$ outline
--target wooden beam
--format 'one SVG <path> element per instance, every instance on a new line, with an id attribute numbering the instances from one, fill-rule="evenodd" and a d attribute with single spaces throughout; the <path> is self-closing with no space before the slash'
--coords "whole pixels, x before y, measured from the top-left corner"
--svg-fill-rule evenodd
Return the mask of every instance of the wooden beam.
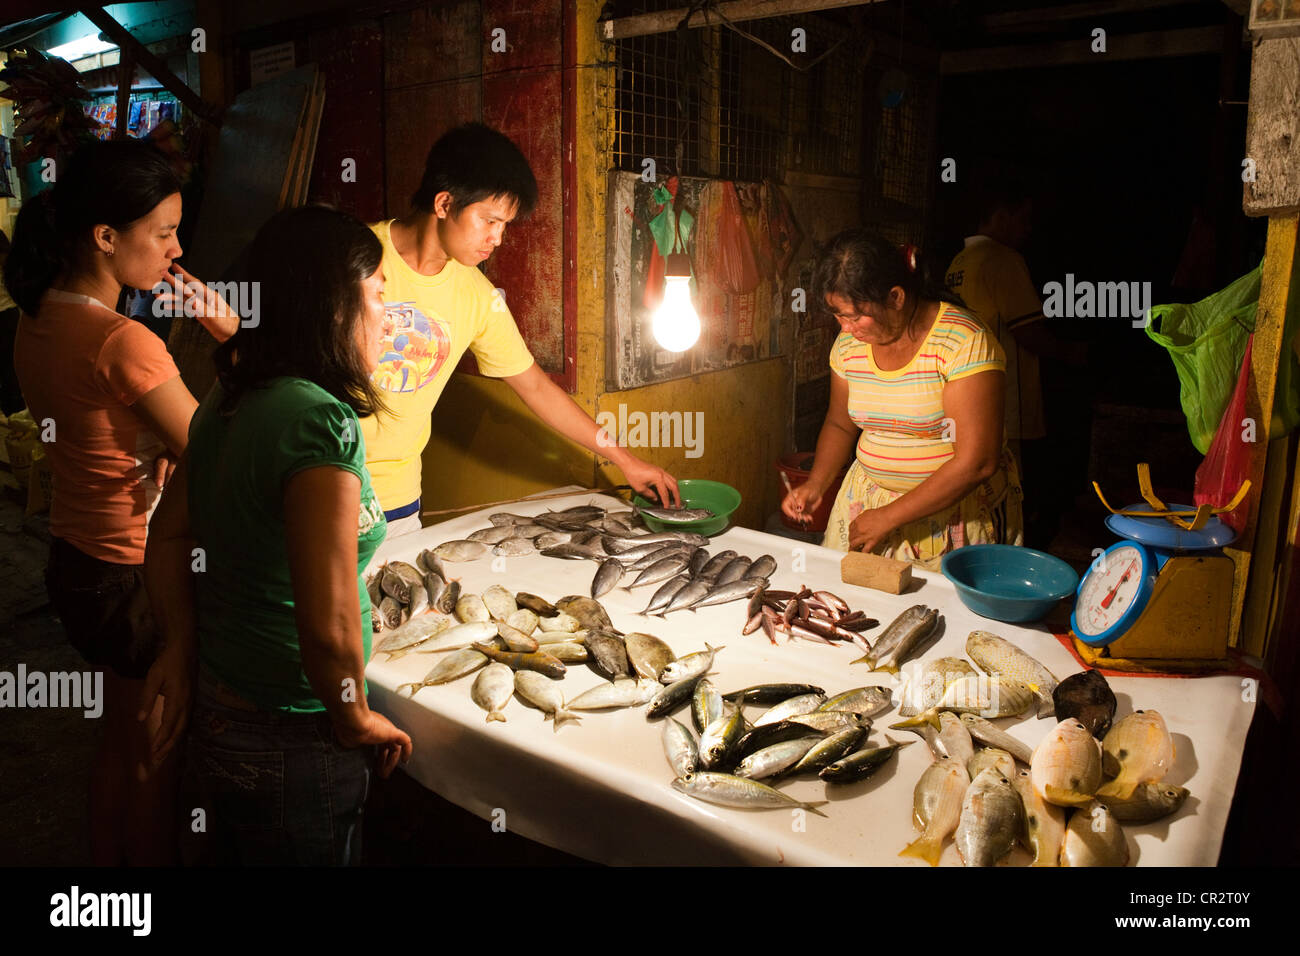
<path id="1" fill-rule="evenodd" d="M 1092 41 L 1089 31 L 1080 30 L 1079 39 L 1036 44 L 1016 45 L 946 52 L 940 55 L 940 73 L 946 75 L 1001 70 L 1086 64 L 1101 65 L 1120 61 L 1166 57 L 1222 53 L 1222 26 L 1206 27 L 1108 36 L 1106 53 L 1093 53 L 1091 47 Z"/>
<path id="2" fill-rule="evenodd" d="M 985 32 L 1022 32 L 1053 27 L 1066 21 L 1141 12 L 1147 10 L 1188 4 L 1188 0 L 1098 0 L 1098 2 L 1087 2 L 991 14 L 979 17 L 976 21 Z"/>
<path id="3" fill-rule="evenodd" d="M 116 113 L 113 140 L 125 140 L 128 136 L 129 114 L 129 105 L 135 70 L 134 63 L 129 51 L 123 50 L 119 60 L 117 72 Z"/>
<path id="4" fill-rule="evenodd" d="M 1255 162 L 1255 181 L 1244 183 L 1243 210 L 1247 216 L 1286 215 L 1300 210 L 1300 63 L 1300 37 L 1261 38 L 1255 42 L 1252 57 L 1245 155 Z"/>
<path id="5" fill-rule="evenodd" d="M 716 5 L 716 13 L 702 10 L 693 14 L 686 26 L 693 28 L 720 25 L 719 13 L 736 24 L 745 21 L 867 5 L 885 0 L 727 0 Z M 599 21 L 597 25 L 601 39 L 607 42 L 633 37 L 674 32 L 690 8 L 683 8 Z"/>
<path id="6" fill-rule="evenodd" d="M 176 76 L 161 59 L 150 51 L 101 7 L 85 6 L 79 11 L 105 34 L 109 40 L 121 48 L 124 60 L 129 58 L 154 77 L 185 106 L 203 119 L 216 125 L 220 125 L 220 110 L 207 103 Z"/>

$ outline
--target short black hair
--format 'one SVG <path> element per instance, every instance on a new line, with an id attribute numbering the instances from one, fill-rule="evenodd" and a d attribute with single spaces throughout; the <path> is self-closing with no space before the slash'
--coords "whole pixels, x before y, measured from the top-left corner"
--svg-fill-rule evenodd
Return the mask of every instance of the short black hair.
<path id="1" fill-rule="evenodd" d="M 431 212 L 437 194 L 445 191 L 451 194 L 451 213 L 457 214 L 468 205 L 493 197 L 507 197 L 516 203 L 518 218 L 526 217 L 537 203 L 537 184 L 528 162 L 515 143 L 502 133 L 481 123 L 468 123 L 448 131 L 435 142 L 428 154 L 421 183 L 411 200 L 412 207 L 421 212 Z"/>
<path id="2" fill-rule="evenodd" d="M 272 216 L 257 233 L 249 249 L 249 281 L 260 283 L 259 315 L 255 324 L 244 325 L 213 354 L 218 376 L 225 393 L 224 410 L 233 408 L 245 390 L 261 386 L 277 376 L 293 376 L 312 381 L 363 417 L 385 408 L 371 379 L 375 357 L 367 363 L 357 353 L 355 342 L 364 307 L 361 283 L 379 268 L 384 250 L 371 229 L 348 214 L 322 204 L 286 209 Z"/>
<path id="3" fill-rule="evenodd" d="M 1013 213 L 1032 199 L 1033 187 L 1025 173 L 1010 167 L 1002 166 L 997 168 L 986 168 L 978 177 L 972 200 L 972 217 L 976 228 L 992 219 L 1000 208 Z"/>

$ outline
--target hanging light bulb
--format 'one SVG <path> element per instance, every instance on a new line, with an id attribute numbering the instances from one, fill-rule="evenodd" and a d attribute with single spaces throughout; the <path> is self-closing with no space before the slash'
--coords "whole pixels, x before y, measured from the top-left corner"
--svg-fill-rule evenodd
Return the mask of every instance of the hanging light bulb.
<path id="1" fill-rule="evenodd" d="M 671 352 L 681 352 L 691 347 L 699 338 L 701 327 L 698 315 L 691 301 L 689 288 L 691 275 L 689 257 L 682 253 L 672 253 L 667 258 L 663 300 L 651 316 L 653 336 L 661 347 Z"/>

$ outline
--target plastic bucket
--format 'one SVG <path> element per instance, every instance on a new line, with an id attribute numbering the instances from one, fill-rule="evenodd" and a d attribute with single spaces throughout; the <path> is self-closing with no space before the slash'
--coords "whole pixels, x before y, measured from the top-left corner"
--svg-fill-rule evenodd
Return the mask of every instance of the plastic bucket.
<path id="1" fill-rule="evenodd" d="M 811 523 L 801 524 L 791 519 L 782 511 L 781 518 L 782 524 L 793 530 L 819 532 L 825 531 L 829 517 L 840 487 L 847 470 L 847 465 L 839 478 L 827 492 L 818 507 L 811 513 Z M 811 473 L 810 467 L 815 457 L 813 452 L 797 452 L 784 455 L 775 462 L 775 468 L 789 480 L 791 488 L 796 488 L 807 481 Z M 783 482 L 781 489 L 781 498 L 784 499 L 786 492 Z"/>

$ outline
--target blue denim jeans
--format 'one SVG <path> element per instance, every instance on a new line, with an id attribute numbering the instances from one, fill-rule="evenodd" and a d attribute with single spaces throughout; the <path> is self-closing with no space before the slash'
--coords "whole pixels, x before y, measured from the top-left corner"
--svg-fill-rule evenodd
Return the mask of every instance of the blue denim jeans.
<path id="1" fill-rule="evenodd" d="M 198 831 L 199 808 L 204 830 L 187 835 L 203 847 L 202 862 L 248 865 L 356 865 L 360 862 L 363 807 L 367 797 L 371 770 L 370 747 L 346 749 L 337 742 L 326 713 L 292 713 L 232 707 L 229 699 L 206 673 L 200 675 L 186 753 L 187 830 Z"/>

